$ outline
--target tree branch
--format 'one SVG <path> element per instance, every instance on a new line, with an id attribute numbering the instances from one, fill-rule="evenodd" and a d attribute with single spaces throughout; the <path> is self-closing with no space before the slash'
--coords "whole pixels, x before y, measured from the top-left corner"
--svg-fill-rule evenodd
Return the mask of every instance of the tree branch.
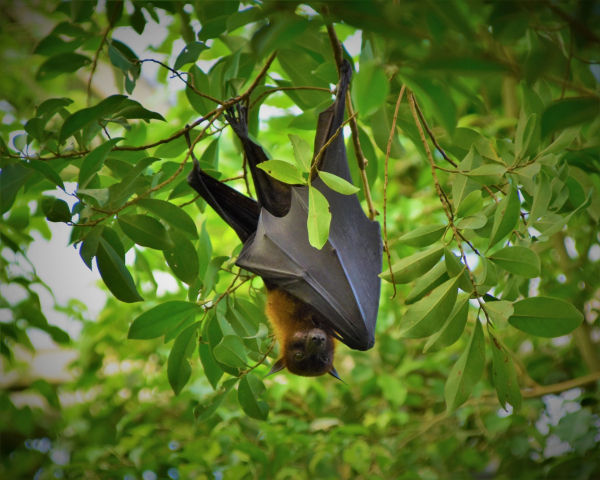
<path id="1" fill-rule="evenodd" d="M 405 85 L 402 85 L 396 105 L 388 142 L 386 151 L 385 164 L 385 171 L 383 195 L 383 234 L 384 246 L 388 262 L 388 266 L 393 287 L 393 294 L 391 298 L 392 300 L 396 295 L 397 291 L 393 272 L 392 268 L 387 235 L 387 198 L 388 176 L 388 161 L 395 132 L 398 113 L 399 109 L 405 90 Z"/>

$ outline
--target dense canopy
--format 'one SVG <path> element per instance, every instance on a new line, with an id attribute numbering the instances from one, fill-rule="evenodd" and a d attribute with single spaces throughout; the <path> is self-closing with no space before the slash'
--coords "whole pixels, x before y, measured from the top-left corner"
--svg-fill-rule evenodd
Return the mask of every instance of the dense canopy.
<path id="1" fill-rule="evenodd" d="M 290 1 L 6 1 L 0 3 L 0 247 L 1 477 L 6 478 L 242 479 L 357 478 L 439 479 L 448 478 L 597 478 L 600 474 L 600 142 L 600 4 L 595 1 Z M 284 183 L 309 185 L 307 231 L 313 248 L 324 247 L 332 220 L 328 202 L 309 182 L 313 173 L 337 193 L 357 194 L 367 215 L 381 223 L 384 247 L 383 283 L 374 347 L 365 353 L 338 345 L 335 367 L 345 384 L 331 377 L 304 378 L 282 373 L 265 378 L 278 353 L 265 314 L 266 289 L 260 278 L 234 265 L 242 246 L 237 236 L 187 184 L 192 149 L 205 172 L 250 196 L 256 196 L 242 150 L 223 113 L 236 104 L 247 106 L 250 137 L 270 155 L 263 169 Z M 343 130 L 354 185 L 311 164 L 318 115 L 332 103 L 344 57 L 354 69 Z"/>

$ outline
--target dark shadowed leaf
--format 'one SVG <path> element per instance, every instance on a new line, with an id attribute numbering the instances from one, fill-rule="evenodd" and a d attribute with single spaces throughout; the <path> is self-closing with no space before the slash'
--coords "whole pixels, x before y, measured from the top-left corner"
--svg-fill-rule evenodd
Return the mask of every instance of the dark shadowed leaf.
<path id="1" fill-rule="evenodd" d="M 579 97 L 575 98 L 570 98 L 559 100 L 550 105 L 542 115 L 541 122 L 541 131 L 542 137 L 545 137 L 553 132 L 578 125 L 592 120 L 600 114 L 600 104 L 597 99 L 590 97 Z"/>
<path id="2" fill-rule="evenodd" d="M 98 247 L 96 257 L 97 267 L 104 282 L 113 295 L 120 300 L 127 303 L 132 303 L 144 300 L 139 294 L 132 277 L 125 265 L 123 261 L 108 242 L 103 238 L 101 238 Z"/>
<path id="3" fill-rule="evenodd" d="M 243 377 L 238 388 L 238 400 L 240 405 L 246 414 L 250 417 L 259 420 L 266 420 L 269 412 L 269 407 L 266 402 L 259 399 L 265 391 L 265 387 L 262 381 L 257 377 L 251 373 Z"/>
<path id="4" fill-rule="evenodd" d="M 195 302 L 175 301 L 168 301 L 154 307 L 137 317 L 132 323 L 129 329 L 127 338 L 132 339 L 150 339 L 157 338 L 176 328 L 183 322 L 189 322 L 188 318 L 194 319 L 200 307 Z"/>
<path id="5" fill-rule="evenodd" d="M 36 80 L 46 80 L 54 78 L 64 73 L 71 73 L 91 63 L 91 59 L 81 54 L 70 52 L 66 52 L 62 53 L 59 53 L 48 58 L 39 68 L 36 74 Z"/>
<path id="6" fill-rule="evenodd" d="M 169 236 L 174 245 L 172 249 L 163 250 L 164 256 L 170 268 L 177 277 L 188 285 L 192 285 L 198 277 L 199 269 L 199 265 L 198 256 L 195 248 L 191 241 L 182 233 L 178 231 L 170 231 Z"/>
<path id="7" fill-rule="evenodd" d="M 441 329 L 430 337 L 425 345 L 423 352 L 435 352 L 453 344 L 459 339 L 463 332 L 468 318 L 469 300 L 469 296 L 465 294 L 461 294 L 457 299 L 453 309 Z"/>
<path id="8" fill-rule="evenodd" d="M 518 193 L 515 188 L 509 187 L 508 193 L 504 199 L 499 203 L 495 213 L 494 222 L 488 249 L 492 247 L 512 232 L 516 225 L 519 219 L 520 207 L 520 202 Z"/>
<path id="9" fill-rule="evenodd" d="M 119 225 L 125 234 L 138 245 L 160 250 L 167 250 L 175 247 L 169 236 L 164 226 L 155 219 L 145 215 L 120 215 L 118 218 Z"/>
<path id="10" fill-rule="evenodd" d="M 155 215 L 172 227 L 180 230 L 188 234 L 194 238 L 198 238 L 197 228 L 193 220 L 184 210 L 173 204 L 163 200 L 144 198 L 137 203 L 138 206 Z"/>
<path id="11" fill-rule="evenodd" d="M 452 278 L 436 288 L 432 293 L 410 307 L 402 318 L 400 329 L 400 335 L 407 338 L 422 338 L 430 336 L 439 330 L 447 319 L 453 308 L 456 302 L 458 285 L 460 281 L 460 276 L 453 279 Z"/>
<path id="12" fill-rule="evenodd" d="M 192 42 L 184 47 L 178 56 L 175 62 L 174 66 L 174 70 L 179 70 L 183 66 L 189 63 L 195 63 L 202 52 L 207 49 L 206 45 L 202 42 Z"/>
<path id="13" fill-rule="evenodd" d="M 189 380 L 191 373 L 190 359 L 194 352 L 198 341 L 197 336 L 197 330 L 201 324 L 200 321 L 189 326 L 179 333 L 168 356 L 167 376 L 174 393 L 178 396 Z"/>

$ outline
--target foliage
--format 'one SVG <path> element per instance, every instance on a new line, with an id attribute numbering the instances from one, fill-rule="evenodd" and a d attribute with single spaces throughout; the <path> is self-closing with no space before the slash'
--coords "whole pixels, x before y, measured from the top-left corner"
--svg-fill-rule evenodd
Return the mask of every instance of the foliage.
<path id="1" fill-rule="evenodd" d="M 4 2 L 0 7 L 2 56 L 0 154 L 2 360 L 5 373 L 17 372 L 19 380 L 1 393 L 2 471 L 5 478 L 114 478 L 457 478 L 488 474 L 503 478 L 592 478 L 600 474 L 598 383 L 600 368 L 597 343 L 600 276 L 599 22 L 596 2 L 391 2 L 198 2 Z M 236 104 L 247 105 L 250 134 L 271 156 L 260 168 L 283 182 L 309 185 L 308 230 L 312 245 L 320 249 L 327 240 L 331 217 L 326 199 L 309 184 L 316 175 L 340 194 L 358 193 L 367 212 L 384 211 L 389 264 L 382 266 L 383 287 L 375 348 L 365 353 L 338 347 L 336 368 L 348 386 L 329 378 L 264 377 L 277 355 L 264 313 L 266 296 L 261 280 L 234 266 L 241 247 L 235 235 L 186 184 L 193 149 L 204 171 L 252 195 L 239 143 L 221 113 Z M 28 262 L 28 248 L 58 228 L 67 229 L 86 267 L 97 272 L 110 296 L 98 318 L 88 318 L 85 297 L 55 307 L 83 326 L 76 339 L 48 320 L 39 296 L 48 287 Z M 318 114 L 330 105 L 341 57 L 354 63 L 348 123 L 354 139 L 344 130 L 354 185 L 310 165 L 321 152 L 310 149 Z M 77 352 L 69 382 L 30 381 L 22 352 L 35 353 L 31 331 L 43 330 L 56 344 Z M 21 389 L 39 400 L 31 404 L 18 399 Z M 167 271 L 177 287 L 161 288 Z"/>

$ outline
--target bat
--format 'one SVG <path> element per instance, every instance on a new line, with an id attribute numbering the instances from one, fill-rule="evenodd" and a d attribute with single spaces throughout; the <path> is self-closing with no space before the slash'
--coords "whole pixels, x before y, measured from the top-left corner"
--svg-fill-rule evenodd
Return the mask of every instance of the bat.
<path id="1" fill-rule="evenodd" d="M 246 108 L 238 106 L 237 111 L 231 109 L 224 115 L 240 141 L 247 159 L 258 200 L 252 199 L 205 173 L 194 156 L 194 166 L 187 179 L 189 184 L 237 234 L 244 245 L 235 264 L 263 278 L 268 294 L 266 313 L 280 346 L 280 357 L 270 370 L 269 375 L 284 369 L 301 376 L 318 376 L 327 373 L 341 380 L 333 365 L 336 339 L 352 349 L 365 351 L 373 347 L 381 284 L 378 275 L 381 271 L 383 250 L 379 223 L 367 218 L 356 195 L 343 195 L 332 190 L 316 175 L 311 180 L 311 185 L 322 193 L 329 202 L 332 217 L 328 241 L 320 251 L 309 244 L 307 228 L 308 210 L 308 187 L 287 185 L 270 176 L 257 166 L 268 158 L 262 148 L 249 138 Z M 352 72 L 350 63 L 343 61 L 335 102 L 318 116 L 313 160 L 344 122 L 345 100 Z M 336 175 L 352 184 L 343 136 L 340 131 L 321 156 L 316 169 Z"/>

